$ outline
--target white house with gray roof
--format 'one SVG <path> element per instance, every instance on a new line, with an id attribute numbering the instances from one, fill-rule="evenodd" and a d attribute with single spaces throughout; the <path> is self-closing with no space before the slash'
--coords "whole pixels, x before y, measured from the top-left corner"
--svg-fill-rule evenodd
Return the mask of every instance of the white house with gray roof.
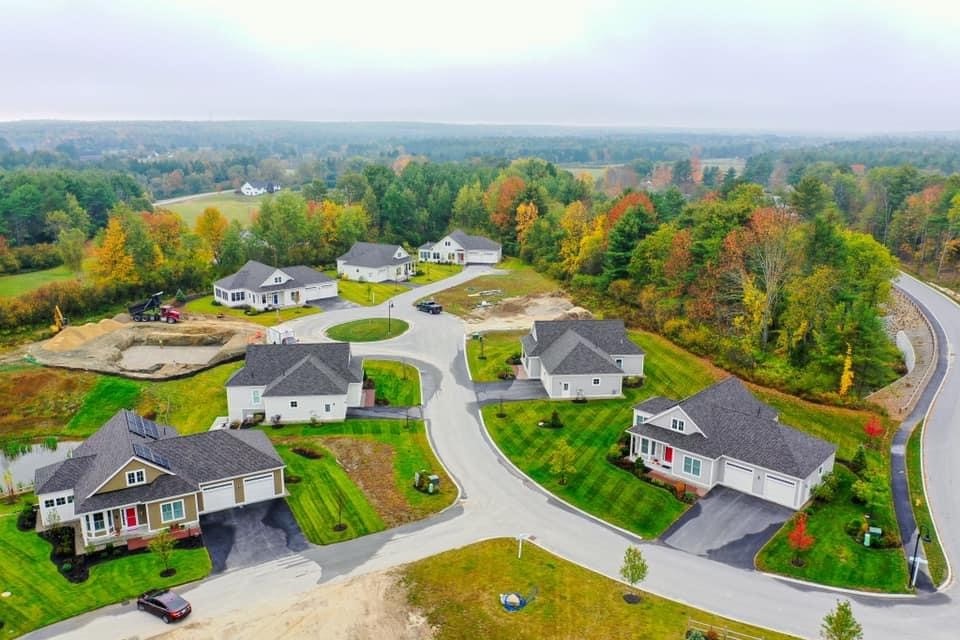
<path id="1" fill-rule="evenodd" d="M 238 272 L 214 282 L 214 297 L 217 302 L 227 307 L 252 307 L 258 310 L 302 306 L 309 301 L 334 297 L 338 296 L 338 285 L 335 279 L 307 266 L 272 267 L 251 259 Z"/>
<path id="2" fill-rule="evenodd" d="M 148 539 L 168 528 L 176 539 L 200 534 L 199 517 L 204 514 L 284 496 L 283 462 L 265 435 L 258 431 L 219 430 L 180 436 L 174 428 L 156 423 L 128 410 L 121 410 L 77 448 L 67 460 L 38 469 L 35 473 L 35 490 L 39 504 L 39 527 L 74 526 L 77 530 L 76 542 L 80 553 L 88 546 L 101 547 L 107 544 L 125 544 L 132 549 L 146 546 Z"/>
<path id="3" fill-rule="evenodd" d="M 266 420 L 284 423 L 295 423 L 341 421 L 345 419 L 347 407 L 358 407 L 362 405 L 362 360 L 352 357 L 349 343 L 328 343 L 248 345 L 244 367 L 236 372 L 226 383 L 229 420 L 242 423 L 257 414 L 263 414 Z"/>
<path id="4" fill-rule="evenodd" d="M 406 281 L 416 273 L 416 268 L 412 257 L 402 246 L 386 244 L 363 242 L 355 242 L 348 252 L 337 259 L 337 272 L 340 277 L 350 280 L 365 282 Z"/>
<path id="5" fill-rule="evenodd" d="M 551 321 L 535 321 L 529 334 L 521 339 L 522 352 L 521 361 L 528 378 L 540 380 L 550 398 L 579 398 L 617 397 L 622 395 L 622 381 L 625 376 L 643 376 L 644 351 L 628 338 L 624 324 L 621 320 L 555 320 Z"/>
<path id="6" fill-rule="evenodd" d="M 626 430 L 630 435 L 630 458 L 641 458 L 648 468 L 659 474 L 707 490 L 719 484 L 798 510 L 810 499 L 812 490 L 834 467 L 836 446 L 779 422 L 777 411 L 756 399 L 738 379 L 730 377 L 682 401 L 658 397 L 648 399 L 634 407 L 634 423 Z"/>
<path id="7" fill-rule="evenodd" d="M 502 248 L 500 244 L 483 236 L 469 235 L 458 229 L 450 233 L 435 243 L 426 243 L 418 249 L 420 262 L 447 263 L 464 265 L 471 264 L 496 264 L 502 260 Z"/>

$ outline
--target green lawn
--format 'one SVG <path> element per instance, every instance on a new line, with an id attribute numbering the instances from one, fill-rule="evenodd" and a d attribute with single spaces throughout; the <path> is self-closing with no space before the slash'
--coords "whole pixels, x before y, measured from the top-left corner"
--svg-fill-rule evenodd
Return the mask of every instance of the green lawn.
<path id="1" fill-rule="evenodd" d="M 853 502 L 850 488 L 856 478 L 854 474 L 841 464 L 834 467 L 839 479 L 838 491 L 831 503 L 815 505 L 808 521 L 808 530 L 816 539 L 814 546 L 806 555 L 804 567 L 795 567 L 792 562 L 794 554 L 787 541 L 787 535 L 793 526 L 788 522 L 757 555 L 756 565 L 760 569 L 832 586 L 884 592 L 905 592 L 907 583 L 907 568 L 901 546 L 889 549 L 866 548 L 846 533 L 844 525 L 863 516 L 867 508 Z M 896 531 L 896 521 L 891 502 L 873 510 L 871 523 L 887 531 Z"/>
<path id="2" fill-rule="evenodd" d="M 583 405 L 565 401 L 531 401 L 504 404 L 505 418 L 497 417 L 498 405 L 491 405 L 482 409 L 485 423 L 492 437 L 510 460 L 548 490 L 567 501 L 607 521 L 650 539 L 659 535 L 687 508 L 669 492 L 645 482 L 607 462 L 605 456 L 611 446 L 617 442 L 632 421 L 632 405 L 655 394 L 681 398 L 700 390 L 716 380 L 718 373 L 701 360 L 679 349 L 661 337 L 642 332 L 630 332 L 631 338 L 645 350 L 647 357 L 646 379 L 643 388 L 625 390 L 627 399 L 592 400 Z M 577 453 L 575 472 L 564 487 L 550 471 L 549 455 L 559 440 L 565 440 Z M 555 409 L 565 426 L 558 430 L 539 428 L 538 422 L 549 418 Z"/>
<path id="3" fill-rule="evenodd" d="M 13 297 L 32 291 L 53 282 L 68 280 L 78 276 L 67 267 L 62 265 L 51 269 L 0 276 L 0 297 Z"/>
<path id="4" fill-rule="evenodd" d="M 475 382 L 492 381 L 498 381 L 498 373 L 510 370 L 510 365 L 505 361 L 510 357 L 521 352 L 520 338 L 530 331 L 493 331 L 484 333 L 482 341 L 468 337 L 466 348 L 469 367 L 471 377 Z M 481 359 L 481 351 L 485 358 Z"/>
<path id="5" fill-rule="evenodd" d="M 363 364 L 366 375 L 374 380 L 376 385 L 376 398 L 378 402 L 385 401 L 387 405 L 398 406 L 416 406 L 421 404 L 421 392 L 419 371 L 413 366 L 395 361 L 373 360 L 365 360 Z"/>
<path id="6" fill-rule="evenodd" d="M 504 298 L 553 292 L 559 290 L 559 285 L 547 277 L 539 273 L 531 266 L 514 258 L 505 260 L 496 266 L 509 272 L 503 275 L 490 275 L 478 277 L 464 284 L 437 293 L 433 298 L 443 306 L 445 311 L 458 315 L 464 316 L 482 300 L 495 301 Z M 484 298 L 471 294 L 499 289 L 502 293 Z"/>
<path id="7" fill-rule="evenodd" d="M 385 318 L 367 318 L 333 326 L 326 331 L 327 336 L 333 340 L 349 342 L 364 342 L 385 340 L 396 337 L 404 333 L 410 327 L 405 321 L 394 318 L 389 320 Z"/>
<path id="8" fill-rule="evenodd" d="M 212 207 L 217 208 L 229 221 L 237 220 L 245 226 L 250 226 L 253 220 L 253 216 L 259 209 L 262 202 L 267 196 L 255 196 L 251 197 L 239 195 L 231 192 L 222 193 L 184 201 L 176 203 L 158 205 L 158 208 L 166 209 L 178 213 L 192 230 L 195 225 L 196 221 L 205 208 Z"/>
<path id="9" fill-rule="evenodd" d="M 151 552 L 126 556 L 95 565 L 88 580 L 80 584 L 72 584 L 65 579 L 49 559 L 51 545 L 35 533 L 19 531 L 16 527 L 16 513 L 21 509 L 18 505 L 0 505 L 0 589 L 12 592 L 9 598 L 0 598 L 0 619 L 5 622 L 3 637 L 19 636 L 29 631 L 103 606 L 132 598 L 151 588 L 172 586 L 204 578 L 212 567 L 205 548 L 174 551 L 172 563 L 178 572 L 168 579 L 158 576 L 163 566 Z"/>
<path id="10" fill-rule="evenodd" d="M 543 638 L 577 638 L 682 640 L 689 620 L 712 626 L 719 632 L 727 630 L 766 640 L 788 640 L 789 636 L 737 622 L 645 592 L 639 605 L 627 605 L 622 598 L 625 585 L 578 566 L 529 543 L 524 545 L 521 559 L 517 557 L 517 542 L 512 539 L 494 539 L 439 554 L 406 566 L 400 570 L 410 604 L 423 611 L 436 633 L 435 640 L 450 640 L 466 638 L 509 638 L 513 640 L 539 640 Z M 519 613 L 506 613 L 497 601 L 499 594 L 512 591 L 528 594 L 535 587 L 538 591 L 536 598 Z"/>
<path id="11" fill-rule="evenodd" d="M 340 278 L 338 282 L 338 291 L 341 298 L 363 306 L 371 306 L 379 304 L 401 293 L 408 291 L 410 289 L 402 285 L 392 282 L 375 283 L 354 281 Z M 336 270 L 330 270 L 323 272 L 333 278 L 338 278 Z"/>
<path id="12" fill-rule="evenodd" d="M 277 324 L 298 318 L 318 313 L 322 310 L 318 308 L 309 306 L 288 308 L 249 315 L 245 313 L 243 309 L 227 307 L 222 305 L 213 305 L 214 300 L 212 295 L 188 301 L 184 307 L 186 312 L 216 316 L 222 314 L 226 316 L 245 320 L 265 326 L 273 326 Z"/>
<path id="13" fill-rule="evenodd" d="M 307 538 L 321 545 L 387 529 L 389 523 L 397 524 L 423 518 L 448 506 L 456 498 L 456 488 L 444 471 L 430 448 L 422 420 L 411 420 L 408 427 L 403 420 L 350 419 L 342 423 L 288 426 L 279 429 L 265 428 L 265 432 L 273 440 L 292 473 L 302 476 L 303 482 L 288 485 L 290 505 Z M 362 456 L 359 462 L 345 468 L 336 463 L 330 448 L 351 448 L 363 454 L 364 443 L 369 441 L 390 447 L 389 460 L 385 462 L 370 456 Z M 419 470 L 427 470 L 441 477 L 440 493 L 428 496 L 412 487 L 413 474 Z M 332 487 L 338 487 L 344 498 L 344 520 L 349 526 L 345 532 L 334 532 L 332 528 L 337 521 L 336 494 Z M 312 461 L 290 451 L 293 446 L 302 446 L 324 452 L 324 457 Z M 383 464 L 389 464 L 393 473 L 384 474 Z"/>
<path id="14" fill-rule="evenodd" d="M 927 524 L 932 542 L 924 542 L 925 553 L 929 564 L 928 568 L 935 584 L 940 585 L 947 577 L 947 565 L 945 556 L 935 531 L 932 526 L 932 519 L 924 490 L 922 478 L 921 445 L 923 426 L 922 421 L 912 433 L 907 446 L 906 457 L 909 489 L 915 517 L 918 524 Z"/>
<path id="15" fill-rule="evenodd" d="M 419 265 L 420 274 L 411 278 L 411 282 L 417 284 L 428 284 L 439 281 L 456 274 L 460 273 L 463 269 L 461 265 L 445 264 L 438 264 L 426 262 L 421 262 Z"/>

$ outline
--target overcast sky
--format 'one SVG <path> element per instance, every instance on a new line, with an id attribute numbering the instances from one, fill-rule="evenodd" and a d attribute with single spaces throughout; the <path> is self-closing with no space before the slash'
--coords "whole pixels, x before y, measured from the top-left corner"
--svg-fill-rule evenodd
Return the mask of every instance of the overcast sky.
<path id="1" fill-rule="evenodd" d="M 310 2 L 221 0 L 104 1 L 0 0 L 1 120 L 48 118 L 89 119 L 276 119 L 334 121 L 390 120 L 475 123 L 533 123 L 848 132 L 960 130 L 960 3 L 956 0 L 866 0 L 744 1 L 490 0 L 463 2 L 456 0 L 314 0 Z"/>

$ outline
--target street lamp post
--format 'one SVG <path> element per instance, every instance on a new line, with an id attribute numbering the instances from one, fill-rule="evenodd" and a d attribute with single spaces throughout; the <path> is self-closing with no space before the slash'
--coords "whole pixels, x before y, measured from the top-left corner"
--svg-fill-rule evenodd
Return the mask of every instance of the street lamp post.
<path id="1" fill-rule="evenodd" d="M 479 336 L 481 355 L 480 353 L 479 359 L 483 360 L 485 359 L 484 346 L 484 335 L 481 333 Z"/>
<path id="2" fill-rule="evenodd" d="M 910 584 L 911 588 L 915 587 L 918 575 L 920 562 L 921 562 L 918 555 L 921 538 L 926 542 L 931 542 L 931 539 L 929 529 L 926 524 L 921 524 L 918 529 L 915 543 L 915 547 L 911 563 L 911 580 Z"/>
<path id="3" fill-rule="evenodd" d="M 388 337 L 389 337 L 391 329 L 391 310 L 394 306 L 394 302 L 390 302 L 389 301 L 387 310 L 388 312 Z"/>

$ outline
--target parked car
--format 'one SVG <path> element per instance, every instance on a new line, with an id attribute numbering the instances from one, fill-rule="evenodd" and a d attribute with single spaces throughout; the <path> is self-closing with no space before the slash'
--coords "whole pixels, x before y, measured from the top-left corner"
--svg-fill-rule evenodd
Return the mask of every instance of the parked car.
<path id="1" fill-rule="evenodd" d="M 137 608 L 141 611 L 145 611 L 160 617 L 165 624 L 186 617 L 192 610 L 191 605 L 183 598 L 174 592 L 166 589 L 146 592 L 137 599 Z"/>
<path id="2" fill-rule="evenodd" d="M 443 309 L 441 304 L 431 300 L 418 302 L 417 305 L 417 309 L 423 312 L 433 314 L 438 314 L 442 312 Z"/>

